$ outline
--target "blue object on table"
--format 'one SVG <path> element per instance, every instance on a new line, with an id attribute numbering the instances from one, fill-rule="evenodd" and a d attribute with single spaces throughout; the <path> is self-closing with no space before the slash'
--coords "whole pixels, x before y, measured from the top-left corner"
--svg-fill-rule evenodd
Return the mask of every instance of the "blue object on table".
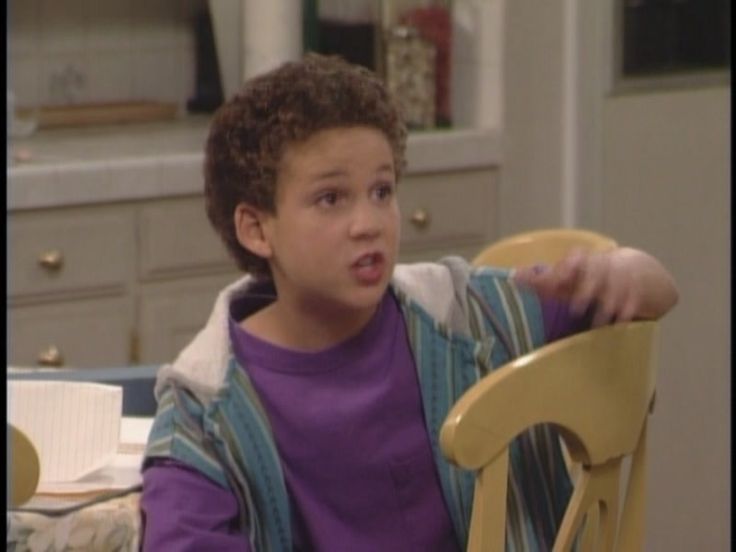
<path id="1" fill-rule="evenodd" d="M 70 381 L 83 381 L 115 385 L 120 385 L 123 389 L 123 398 L 122 415 L 127 416 L 142 416 L 151 417 L 155 415 L 157 405 L 153 392 L 156 375 L 160 365 L 138 365 L 131 366 L 108 368 L 88 369 L 33 370 L 8 372 L 6 377 L 10 380 L 37 380 Z"/>

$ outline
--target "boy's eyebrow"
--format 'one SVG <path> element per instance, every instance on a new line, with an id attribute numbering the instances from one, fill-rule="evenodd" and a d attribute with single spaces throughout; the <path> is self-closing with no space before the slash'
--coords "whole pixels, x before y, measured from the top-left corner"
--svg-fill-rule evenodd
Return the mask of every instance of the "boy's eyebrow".
<path id="1" fill-rule="evenodd" d="M 311 180 L 317 181 L 336 177 L 345 176 L 347 172 L 339 169 L 331 170 L 324 172 L 315 174 Z"/>
<path id="2" fill-rule="evenodd" d="M 330 170 L 320 173 L 315 174 L 311 180 L 316 181 L 327 179 L 344 176 L 347 174 L 347 171 L 340 169 L 333 169 L 335 170 Z M 393 165 L 389 163 L 385 163 L 377 168 L 375 172 L 377 173 L 384 172 L 389 172 L 393 173 Z"/>

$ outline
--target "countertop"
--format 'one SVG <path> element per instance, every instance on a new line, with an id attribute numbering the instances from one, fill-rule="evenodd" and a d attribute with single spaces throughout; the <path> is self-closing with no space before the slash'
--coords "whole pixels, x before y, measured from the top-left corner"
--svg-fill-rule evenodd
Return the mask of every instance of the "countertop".
<path id="1" fill-rule="evenodd" d="M 185 116 L 170 122 L 151 123 L 40 131 L 26 138 L 12 138 L 9 144 L 7 207 L 8 211 L 195 194 L 202 192 L 203 147 L 207 134 L 210 116 Z M 500 131 L 491 129 L 454 129 L 410 133 L 407 146 L 407 170 L 409 174 L 499 166 L 502 152 Z"/>

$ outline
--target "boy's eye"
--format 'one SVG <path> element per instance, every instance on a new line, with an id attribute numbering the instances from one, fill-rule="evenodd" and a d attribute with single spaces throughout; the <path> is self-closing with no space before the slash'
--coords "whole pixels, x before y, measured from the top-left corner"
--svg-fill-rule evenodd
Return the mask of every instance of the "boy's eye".
<path id="1" fill-rule="evenodd" d="M 338 191 L 328 191 L 321 194 L 317 197 L 317 203 L 321 205 L 330 206 L 334 205 L 338 202 L 339 196 Z"/>
<path id="2" fill-rule="evenodd" d="M 375 189 L 375 194 L 378 200 L 385 200 L 389 198 L 393 195 L 394 191 L 394 185 L 391 183 L 380 183 Z"/>

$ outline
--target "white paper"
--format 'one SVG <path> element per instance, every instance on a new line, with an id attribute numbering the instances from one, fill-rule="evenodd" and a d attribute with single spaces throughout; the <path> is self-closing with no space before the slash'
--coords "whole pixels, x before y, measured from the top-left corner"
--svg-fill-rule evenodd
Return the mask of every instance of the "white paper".
<path id="1" fill-rule="evenodd" d="M 122 387 L 95 383 L 71 381 L 8 380 L 8 420 L 26 434 L 38 452 L 40 463 L 40 485 L 50 482 L 61 483 L 75 481 L 111 462 L 118 449 L 122 410 Z"/>
<path id="2" fill-rule="evenodd" d="M 119 445 L 119 451 L 128 450 L 139 447 L 142 453 L 147 443 L 149 434 L 153 424 L 153 417 L 123 417 L 121 420 Z"/>
<path id="3" fill-rule="evenodd" d="M 117 452 L 109 463 L 102 467 L 73 482 L 47 482 L 39 484 L 36 495 L 68 495 L 81 494 L 130 488 L 142 483 L 141 466 L 147 441 L 153 422 L 153 418 L 141 417 L 122 417 L 120 428 L 120 440 Z"/>

